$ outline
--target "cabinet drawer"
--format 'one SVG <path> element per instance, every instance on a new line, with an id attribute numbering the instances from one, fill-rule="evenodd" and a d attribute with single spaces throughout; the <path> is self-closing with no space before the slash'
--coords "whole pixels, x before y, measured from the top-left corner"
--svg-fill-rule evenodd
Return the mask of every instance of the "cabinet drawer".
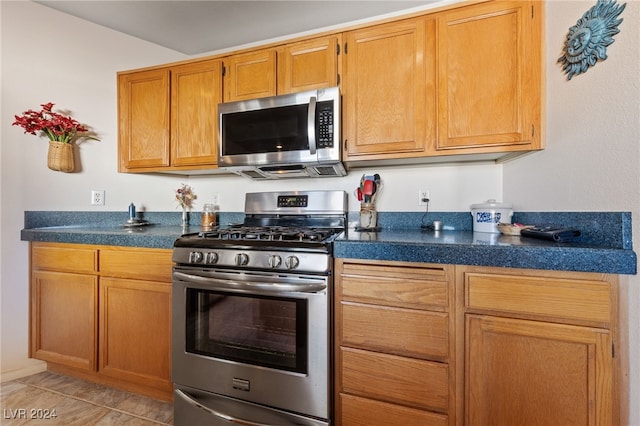
<path id="1" fill-rule="evenodd" d="M 341 275 L 342 291 L 342 299 L 360 301 L 368 303 L 390 305 L 418 309 L 431 309 L 446 310 L 448 303 L 448 283 L 444 280 L 445 276 L 443 268 L 407 267 L 399 267 L 353 264 L 345 264 Z"/>
<path id="2" fill-rule="evenodd" d="M 62 244 L 32 243 L 31 258 L 31 262 L 33 269 L 40 270 L 46 270 L 77 273 L 96 273 L 98 261 L 97 250 L 82 246 L 76 247 L 72 245 Z"/>
<path id="3" fill-rule="evenodd" d="M 101 275 L 113 277 L 134 278 L 150 281 L 154 281 L 171 282 L 172 266 L 172 254 L 171 250 L 157 249 L 146 249 L 138 248 L 134 249 L 126 248 L 107 248 L 100 251 L 100 269 Z"/>
<path id="4" fill-rule="evenodd" d="M 555 317 L 563 319 L 576 320 L 596 321 L 602 323 L 607 323 L 611 321 L 612 305 L 610 284 L 606 281 L 590 280 L 565 279 L 554 277 L 541 277 L 476 273 L 466 273 L 465 277 L 466 291 L 466 307 L 479 309 L 538 316 Z"/>
<path id="5" fill-rule="evenodd" d="M 394 426 L 400 425 L 407 426 L 448 426 L 448 416 L 397 405 L 371 400 L 350 395 L 340 394 L 340 400 L 343 425 L 361 425 Z"/>
<path id="6" fill-rule="evenodd" d="M 407 355 L 419 358 L 432 358 L 443 359 L 448 356 L 448 315 L 444 313 L 370 305 L 348 302 L 340 303 L 341 313 L 342 340 L 341 344 L 401 355 Z"/>
<path id="7" fill-rule="evenodd" d="M 342 391 L 344 392 L 423 409 L 429 409 L 441 412 L 447 412 L 448 406 L 448 365 L 439 363 L 348 348 L 341 348 L 342 384 Z"/>

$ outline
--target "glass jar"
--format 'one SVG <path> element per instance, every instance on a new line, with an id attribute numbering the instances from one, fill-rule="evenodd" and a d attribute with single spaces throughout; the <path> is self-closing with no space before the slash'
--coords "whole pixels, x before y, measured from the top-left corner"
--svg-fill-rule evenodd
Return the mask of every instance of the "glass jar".
<path id="1" fill-rule="evenodd" d="M 201 227 L 205 230 L 209 230 L 213 228 L 216 224 L 216 220 L 215 205 L 213 204 L 204 204 L 201 216 Z"/>
<path id="2" fill-rule="evenodd" d="M 376 228 L 377 224 L 377 214 L 374 203 L 361 202 L 360 217 L 360 227 L 364 229 L 372 229 Z"/>

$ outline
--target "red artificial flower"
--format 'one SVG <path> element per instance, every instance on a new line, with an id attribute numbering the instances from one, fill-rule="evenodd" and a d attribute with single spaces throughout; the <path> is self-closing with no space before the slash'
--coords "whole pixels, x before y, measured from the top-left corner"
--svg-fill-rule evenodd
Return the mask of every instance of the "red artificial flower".
<path id="1" fill-rule="evenodd" d="M 90 130 L 71 117 L 57 113 L 52 111 L 54 104 L 50 102 L 45 104 L 41 104 L 42 109 L 38 111 L 30 109 L 24 112 L 21 116 L 15 115 L 15 122 L 11 124 L 24 128 L 24 134 L 28 133 L 34 135 L 39 132 L 48 137 L 48 140 L 69 143 L 79 138 L 99 139 L 86 133 Z"/>

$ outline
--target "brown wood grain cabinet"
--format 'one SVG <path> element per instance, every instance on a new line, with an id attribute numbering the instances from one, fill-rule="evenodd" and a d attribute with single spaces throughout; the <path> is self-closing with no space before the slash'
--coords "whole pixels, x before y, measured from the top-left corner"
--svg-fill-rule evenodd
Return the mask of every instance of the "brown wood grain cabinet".
<path id="1" fill-rule="evenodd" d="M 447 425 L 453 394 L 453 367 L 450 312 L 453 270 L 447 266 L 336 259 L 335 307 L 336 315 L 336 424 L 347 425 L 379 424 L 384 425 L 406 424 Z"/>
<path id="2" fill-rule="evenodd" d="M 438 153 L 455 154 L 459 153 L 533 150 L 542 148 L 541 108 L 542 90 L 542 52 L 543 2 L 513 1 L 500 1 L 481 4 L 441 13 L 438 18 L 438 133 L 436 149 Z"/>
<path id="3" fill-rule="evenodd" d="M 170 359 L 171 321 L 171 250 L 127 247 L 97 246 L 73 244 L 31 242 L 31 292 L 30 356 L 48 362 L 49 369 L 93 381 L 158 398 L 170 400 L 172 391 Z"/>
<path id="4" fill-rule="evenodd" d="M 230 102 L 272 96 L 276 95 L 276 52 L 274 48 L 268 48 L 229 56 L 224 58 L 224 65 L 225 69 L 224 78 L 224 102 Z"/>
<path id="5" fill-rule="evenodd" d="M 82 370 L 95 371 L 97 364 L 98 315 L 98 255 L 96 249 L 86 246 L 75 247 L 67 246 L 58 247 L 44 244 L 34 244 L 31 253 L 30 356 L 46 361 L 68 365 Z"/>
<path id="6" fill-rule="evenodd" d="M 217 103 L 251 99 L 340 85 L 342 97 L 342 125 L 343 159 L 348 167 L 394 164 L 412 164 L 466 161 L 507 160 L 525 152 L 544 149 L 543 95 L 544 43 L 544 1 L 471 1 L 354 26 L 342 31 L 326 32 L 191 61 L 118 74 L 120 172 L 175 172 L 216 168 Z"/>
<path id="7" fill-rule="evenodd" d="M 415 18 L 355 30 L 345 33 L 344 76 L 342 85 L 343 105 L 343 135 L 345 160 L 382 159 L 424 156 L 434 143 L 436 127 L 436 97 L 435 86 L 436 78 L 435 35 L 436 27 L 434 19 Z"/>
<path id="8" fill-rule="evenodd" d="M 624 425 L 625 378 L 626 374 L 624 315 L 618 310 L 619 277 L 607 274 L 379 261 L 336 259 L 335 312 L 336 359 L 335 382 L 336 424 L 343 425 L 513 425 Z"/>
<path id="9" fill-rule="evenodd" d="M 342 38 L 341 33 L 329 36 L 322 37 L 286 44 L 277 48 L 277 94 L 284 94 L 337 86 L 341 67 L 341 63 L 339 54 Z"/>
<path id="10" fill-rule="evenodd" d="M 220 60 L 208 60 L 147 70 L 118 73 L 119 172 L 140 172 L 173 171 L 214 168 L 217 164 L 217 104 L 222 101 L 222 64 Z"/>
<path id="11" fill-rule="evenodd" d="M 459 267 L 457 273 L 464 300 L 465 424 L 473 425 L 514 424 L 557 425 L 620 425 L 619 389 L 621 360 L 615 349 L 621 347 L 619 334 L 617 281 L 615 276 L 599 274 L 514 270 L 491 268 Z"/>

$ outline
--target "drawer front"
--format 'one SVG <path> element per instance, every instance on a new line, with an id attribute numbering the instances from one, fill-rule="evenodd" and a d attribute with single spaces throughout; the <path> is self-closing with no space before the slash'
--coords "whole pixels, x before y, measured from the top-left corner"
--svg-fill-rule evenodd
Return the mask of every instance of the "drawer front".
<path id="1" fill-rule="evenodd" d="M 138 248 L 134 249 L 113 247 L 115 248 L 106 248 L 100 251 L 100 269 L 101 275 L 113 277 L 131 278 L 152 281 L 171 282 L 172 276 L 172 254 L 171 250 L 157 249 L 148 249 Z"/>
<path id="2" fill-rule="evenodd" d="M 448 286 L 445 280 L 446 275 L 443 268 L 415 267 L 400 266 L 396 267 L 345 263 L 342 268 L 341 281 L 342 300 L 355 300 L 368 303 L 388 305 L 419 309 L 434 309 L 443 311 L 447 309 L 448 303 Z"/>
<path id="3" fill-rule="evenodd" d="M 611 322 L 612 307 L 611 286 L 607 281 L 562 279 L 550 277 L 540 277 L 475 273 L 466 273 L 465 277 L 466 291 L 466 306 L 470 308 L 549 317 L 556 317 L 561 319 L 595 321 L 603 323 Z"/>
<path id="4" fill-rule="evenodd" d="M 75 247 L 71 245 L 39 243 L 32 243 L 31 256 L 31 260 L 32 268 L 36 270 L 45 270 L 65 272 L 92 274 L 97 273 L 98 265 L 98 259 L 97 250 L 85 247 Z"/>
<path id="5" fill-rule="evenodd" d="M 448 426 L 448 417 L 444 415 L 397 405 L 371 400 L 350 395 L 340 394 L 341 415 L 342 425 L 365 425 L 388 426 Z"/>
<path id="6" fill-rule="evenodd" d="M 422 358 L 444 360 L 448 355 L 448 314 L 444 313 L 370 305 L 347 302 L 340 303 L 341 311 L 342 345 L 354 346 L 360 348 Z"/>
<path id="7" fill-rule="evenodd" d="M 347 348 L 341 348 L 342 386 L 343 392 L 422 409 L 428 409 L 446 413 L 448 408 L 448 365 L 439 363 Z"/>

